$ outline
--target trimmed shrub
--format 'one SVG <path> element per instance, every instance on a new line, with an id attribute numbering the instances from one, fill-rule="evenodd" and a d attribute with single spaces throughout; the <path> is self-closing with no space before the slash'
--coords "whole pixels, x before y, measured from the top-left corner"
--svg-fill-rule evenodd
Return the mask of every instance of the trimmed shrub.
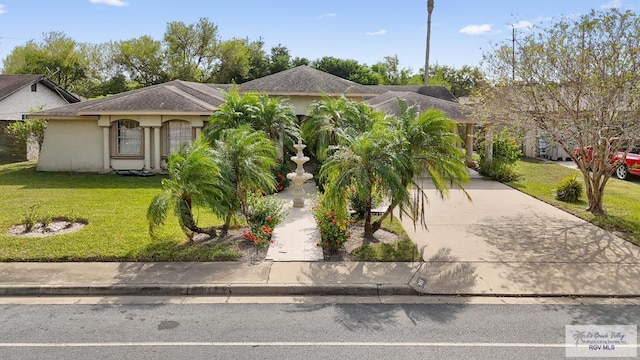
<path id="1" fill-rule="evenodd" d="M 493 136 L 492 161 L 487 160 L 484 152 L 480 152 L 479 172 L 484 175 L 494 180 L 502 182 L 507 182 L 516 180 L 520 177 L 512 167 L 522 154 L 518 143 L 509 133 L 505 127 L 498 133 Z"/>
<path id="2" fill-rule="evenodd" d="M 507 182 L 519 180 L 520 176 L 515 170 L 512 164 L 509 164 L 502 161 L 496 160 L 490 162 L 483 159 L 479 164 L 480 168 L 479 172 L 483 175 L 488 177 L 496 181 L 503 182 Z"/>
<path id="3" fill-rule="evenodd" d="M 579 202 L 581 196 L 584 190 L 583 184 L 578 180 L 577 175 L 567 177 L 560 182 L 556 190 L 556 198 L 561 201 L 573 203 Z"/>

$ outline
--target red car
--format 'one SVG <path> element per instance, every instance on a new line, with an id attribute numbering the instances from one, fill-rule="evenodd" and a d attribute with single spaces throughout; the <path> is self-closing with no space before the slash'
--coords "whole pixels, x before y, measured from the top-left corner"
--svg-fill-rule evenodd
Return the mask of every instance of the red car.
<path id="1" fill-rule="evenodd" d="M 615 169 L 615 176 L 619 179 L 624 180 L 628 178 L 630 174 L 640 176 L 640 142 L 636 142 L 631 150 L 627 154 L 623 164 L 621 162 L 623 155 L 624 157 L 624 152 L 617 152 L 613 160 L 614 163 L 619 164 Z"/>
<path id="2" fill-rule="evenodd" d="M 640 141 L 636 141 L 633 147 L 627 153 L 626 157 L 622 163 L 622 158 L 624 155 L 624 151 L 618 151 L 611 161 L 613 165 L 612 170 L 616 178 L 623 180 L 628 179 L 630 175 L 640 176 Z M 584 149 L 580 149 L 576 147 L 574 150 L 580 156 L 585 157 L 586 162 L 589 163 L 593 156 L 593 147 L 587 147 Z M 626 143 L 624 148 L 628 148 Z"/>

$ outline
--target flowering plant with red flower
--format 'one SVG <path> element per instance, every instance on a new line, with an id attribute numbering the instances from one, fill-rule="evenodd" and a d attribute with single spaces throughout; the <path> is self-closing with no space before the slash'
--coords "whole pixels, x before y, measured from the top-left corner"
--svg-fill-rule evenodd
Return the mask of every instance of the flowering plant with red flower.
<path id="1" fill-rule="evenodd" d="M 282 164 L 275 174 L 274 173 L 276 184 L 275 193 L 279 192 L 285 189 L 289 186 L 290 182 L 290 180 L 286 177 L 286 173 L 290 170 L 287 164 Z"/>
<path id="2" fill-rule="evenodd" d="M 319 196 L 318 205 L 313 207 L 312 210 L 318 226 L 321 238 L 321 241 L 315 245 L 321 247 L 328 253 L 336 253 L 351 236 L 349 229 L 354 222 L 348 215 L 346 209 L 338 211 L 329 208 L 330 206 Z"/>
<path id="3" fill-rule="evenodd" d="M 248 198 L 249 209 L 247 222 L 250 228 L 250 232 L 245 232 L 244 236 L 248 240 L 252 242 L 258 247 L 262 247 L 266 246 L 272 242 L 272 235 L 275 227 L 281 223 L 286 215 L 286 211 L 284 208 L 284 201 L 279 199 L 273 195 L 263 195 L 252 193 Z"/>

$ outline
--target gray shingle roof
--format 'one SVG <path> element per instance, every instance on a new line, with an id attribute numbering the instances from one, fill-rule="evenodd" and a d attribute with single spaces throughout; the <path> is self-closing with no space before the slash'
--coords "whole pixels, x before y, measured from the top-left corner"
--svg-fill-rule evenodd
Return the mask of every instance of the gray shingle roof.
<path id="1" fill-rule="evenodd" d="M 108 113 L 128 114 L 139 113 L 152 113 L 156 112 L 190 114 L 195 115 L 209 115 L 215 111 L 219 105 L 223 103 L 224 97 L 220 91 L 205 84 L 193 83 L 176 80 L 170 82 L 130 91 L 103 98 L 90 100 L 85 102 L 69 105 L 32 114 L 36 117 L 61 117 L 68 116 L 72 117 L 86 115 L 96 115 Z"/>
<path id="2" fill-rule="evenodd" d="M 372 95 L 372 92 L 364 86 L 328 73 L 318 70 L 308 66 L 299 66 L 250 81 L 239 85 L 240 90 L 244 92 L 248 91 L 261 92 L 267 93 L 271 95 L 319 95 L 326 94 L 335 96 L 344 94 L 358 96 Z"/>
<path id="3" fill-rule="evenodd" d="M 382 94 L 388 91 L 401 92 L 411 92 L 433 97 L 449 101 L 457 101 L 456 97 L 444 86 L 439 86 L 431 85 L 427 86 L 421 85 L 364 85 L 372 92 L 378 94 Z"/>
<path id="4" fill-rule="evenodd" d="M 375 109 L 383 112 L 389 115 L 396 116 L 400 116 L 400 108 L 398 104 L 398 99 L 406 101 L 407 105 L 411 106 L 415 105 L 421 113 L 429 109 L 436 109 L 441 110 L 451 119 L 460 123 L 473 122 L 469 117 L 463 106 L 456 102 L 441 99 L 413 92 L 407 92 L 389 91 L 366 101 L 370 105 Z"/>
<path id="5" fill-rule="evenodd" d="M 238 85 L 241 91 L 251 91 L 264 92 L 270 95 L 306 95 L 319 96 L 326 94 L 333 96 L 347 94 L 369 98 L 366 102 L 376 109 L 391 115 L 399 115 L 398 98 L 405 100 L 410 105 L 416 105 L 421 112 L 431 108 L 441 109 L 448 117 L 459 122 L 471 122 L 464 108 L 446 88 L 441 86 L 361 85 L 307 66 L 300 66 Z M 205 84 L 175 80 L 166 83 L 126 92 L 103 98 L 86 101 L 35 113 L 34 117 L 50 118 L 57 117 L 76 117 L 85 115 L 162 113 L 169 114 L 210 115 L 224 102 L 224 92 L 234 86 L 229 84 Z"/>
<path id="6" fill-rule="evenodd" d="M 58 94 L 69 103 L 74 103 L 80 101 L 79 97 L 65 90 L 44 76 L 43 75 L 27 74 L 0 74 L 0 100 L 5 98 L 25 87 L 30 86 L 35 83 L 41 83 Z"/>

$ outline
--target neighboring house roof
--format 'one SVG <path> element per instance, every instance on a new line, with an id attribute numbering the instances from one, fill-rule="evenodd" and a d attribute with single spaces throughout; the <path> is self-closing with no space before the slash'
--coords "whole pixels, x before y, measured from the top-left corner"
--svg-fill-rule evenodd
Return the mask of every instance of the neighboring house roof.
<path id="1" fill-rule="evenodd" d="M 166 83 L 155 85 L 110 96 L 39 112 L 34 114 L 33 117 L 55 118 L 74 117 L 86 115 L 145 114 L 211 115 L 224 101 L 224 96 L 221 91 L 205 84 L 175 80 Z"/>
<path id="2" fill-rule="evenodd" d="M 441 110 L 451 119 L 461 123 L 471 123 L 476 122 L 469 118 L 467 113 L 463 107 L 458 102 L 445 100 L 413 92 L 388 91 L 378 96 L 365 101 L 375 109 L 390 115 L 398 116 L 402 113 L 397 100 L 404 100 L 408 106 L 417 106 L 419 113 L 430 109 L 436 109 Z"/>
<path id="3" fill-rule="evenodd" d="M 212 84 L 205 84 L 208 86 L 218 90 L 227 91 L 230 89 L 235 85 L 233 84 L 216 84 L 210 83 Z"/>
<path id="4" fill-rule="evenodd" d="M 325 94 L 335 96 L 346 94 L 354 96 L 371 96 L 373 92 L 364 86 L 328 73 L 318 70 L 308 66 L 299 66 L 241 84 L 238 86 L 242 92 L 252 91 L 284 96 L 293 95 L 306 95 L 317 96 Z"/>
<path id="5" fill-rule="evenodd" d="M 75 103 L 81 101 L 80 97 L 67 91 L 49 79 L 42 75 L 22 74 L 0 74 L 0 101 L 23 88 L 31 85 L 35 83 L 41 83 L 48 88 L 58 94 L 69 103 Z"/>
<path id="6" fill-rule="evenodd" d="M 429 86 L 421 85 L 367 85 L 365 86 L 378 94 L 382 94 L 388 91 L 401 92 L 411 92 L 433 97 L 444 100 L 449 101 L 456 102 L 457 98 L 444 86 L 427 85 Z"/>

